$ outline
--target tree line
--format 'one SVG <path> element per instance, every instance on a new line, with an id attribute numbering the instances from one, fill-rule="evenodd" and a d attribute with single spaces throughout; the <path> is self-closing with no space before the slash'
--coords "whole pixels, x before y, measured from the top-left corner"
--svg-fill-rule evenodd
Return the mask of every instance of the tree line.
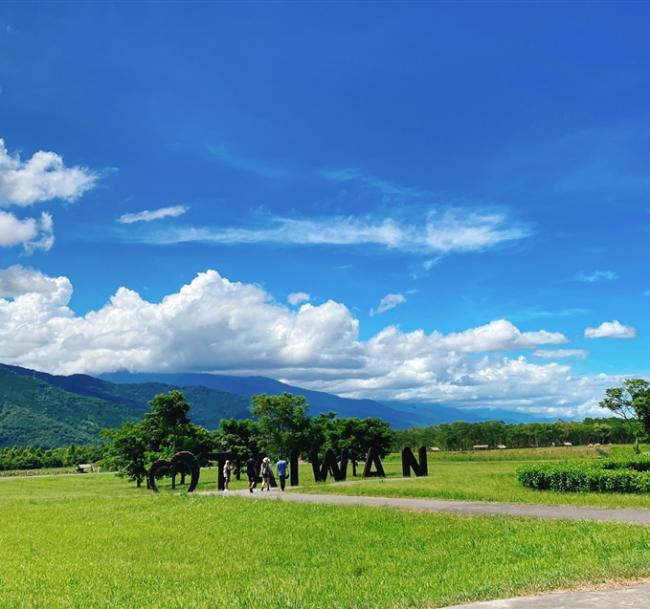
<path id="1" fill-rule="evenodd" d="M 310 417 L 305 397 L 287 393 L 275 396 L 257 395 L 252 397 L 251 419 L 222 419 L 218 430 L 210 431 L 191 422 L 188 415 L 190 406 L 182 392 L 175 390 L 155 396 L 150 403 L 150 410 L 141 421 L 124 423 L 120 428 L 103 430 L 103 445 L 47 449 L 28 447 L 13 447 L 0 449 L 0 470 L 68 466 L 101 460 L 104 467 L 114 469 L 139 485 L 145 480 L 147 469 L 157 459 L 168 459 L 180 451 L 191 451 L 204 466 L 212 452 L 232 452 L 240 462 L 264 454 L 272 458 L 287 457 L 294 452 L 308 460 L 313 453 L 322 455 L 328 448 L 339 454 L 345 448 L 353 464 L 364 459 L 369 448 L 374 445 L 382 456 L 405 447 L 434 446 L 444 450 L 467 450 L 479 444 L 494 448 L 500 445 L 510 448 L 542 447 L 569 443 L 576 445 L 638 442 L 650 434 L 650 383 L 641 379 L 626 379 L 620 387 L 608 389 L 600 406 L 617 416 L 608 418 L 588 418 L 581 422 L 532 423 L 510 424 L 499 421 L 472 423 L 458 422 L 396 431 L 379 418 L 342 418 L 331 412 Z"/>
<path id="2" fill-rule="evenodd" d="M 510 448 L 523 448 L 546 447 L 568 443 L 573 445 L 602 444 L 619 444 L 632 443 L 643 433 L 643 427 L 639 422 L 629 423 L 616 418 L 588 418 L 581 422 L 532 423 L 510 424 L 499 421 L 489 421 L 473 423 L 458 422 L 421 427 L 415 427 L 395 432 L 394 448 L 422 446 L 437 447 L 443 450 L 469 450 L 476 445 L 488 445 L 491 449 L 501 445 Z"/>
<path id="3" fill-rule="evenodd" d="M 489 421 L 477 423 L 457 422 L 395 432 L 394 448 L 412 446 L 436 446 L 445 450 L 467 450 L 476 445 L 487 445 L 494 449 L 499 445 L 512 448 L 545 447 L 567 443 L 574 445 L 635 443 L 638 452 L 639 441 L 650 436 L 650 382 L 639 378 L 629 378 L 624 380 L 620 386 L 607 389 L 599 405 L 603 409 L 612 412 L 616 417 L 587 418 L 580 422 L 568 422 L 507 424 L 501 421 Z"/>
<path id="4" fill-rule="evenodd" d="M 0 449 L 0 471 L 17 470 L 23 470 L 66 467 L 75 466 L 81 463 L 94 463 L 104 458 L 106 449 L 104 445 L 71 445 L 66 447 L 47 449 L 41 447 L 21 446 L 7 447 Z"/>

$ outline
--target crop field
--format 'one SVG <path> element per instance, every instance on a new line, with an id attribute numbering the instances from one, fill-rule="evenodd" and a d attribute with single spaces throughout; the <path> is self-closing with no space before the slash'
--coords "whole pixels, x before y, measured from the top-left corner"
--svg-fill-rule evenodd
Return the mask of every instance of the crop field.
<path id="1" fill-rule="evenodd" d="M 154 609 L 265 608 L 326 609 L 423 608 L 620 579 L 650 576 L 650 528 L 615 524 L 413 513 L 383 508 L 323 506 L 276 502 L 251 502 L 248 498 L 190 495 L 165 490 L 159 496 L 107 473 L 0 478 L 0 509 L 4 520 L 0 533 L 0 609 L 96 609 L 145 607 Z M 386 491 L 423 480 L 314 485 L 306 466 L 301 473 L 306 489 L 330 490 L 370 486 Z M 455 472 L 467 481 L 467 468 L 503 467 L 496 480 L 517 462 L 439 462 L 449 486 Z M 213 468 L 202 473 L 202 489 L 214 488 Z M 400 472 L 396 459 L 385 460 L 392 473 Z M 430 481 L 438 479 L 435 462 Z M 476 480 L 490 477 L 478 472 Z"/>

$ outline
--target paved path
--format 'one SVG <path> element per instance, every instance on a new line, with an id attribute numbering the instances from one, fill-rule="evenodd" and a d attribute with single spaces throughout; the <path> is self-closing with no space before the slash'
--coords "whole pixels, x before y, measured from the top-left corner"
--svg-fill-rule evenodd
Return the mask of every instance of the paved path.
<path id="1" fill-rule="evenodd" d="M 256 500 L 277 500 L 307 503 L 343 505 L 358 505 L 395 508 L 435 512 L 443 512 L 470 515 L 491 515 L 529 517 L 551 519 L 588 520 L 632 523 L 650 525 L 650 509 L 602 508 L 567 506 L 553 506 L 547 505 L 427 499 L 342 495 L 338 494 L 311 494 L 295 492 L 283 492 L 275 489 L 270 492 L 257 491 L 251 495 L 248 491 L 230 491 L 227 496 L 247 497 Z M 650 607 L 650 598 L 647 605 Z"/>
<path id="2" fill-rule="evenodd" d="M 650 604 L 650 583 L 642 583 L 614 590 L 604 590 L 585 592 L 576 592 L 558 593 L 527 597 L 519 597 L 508 599 L 467 604 L 453 606 L 446 609 L 646 609 Z"/>

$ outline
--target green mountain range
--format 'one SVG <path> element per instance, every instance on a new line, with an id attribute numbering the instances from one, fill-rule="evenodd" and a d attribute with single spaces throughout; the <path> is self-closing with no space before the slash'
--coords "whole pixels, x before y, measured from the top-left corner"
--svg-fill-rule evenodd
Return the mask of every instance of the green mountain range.
<path id="1" fill-rule="evenodd" d="M 190 416 L 193 421 L 210 429 L 218 427 L 221 418 L 235 417 L 242 418 L 248 415 L 249 401 L 246 397 L 199 386 L 186 387 L 154 382 L 117 384 L 85 375 L 57 376 L 14 366 L 0 365 L 0 447 L 15 445 L 34 445 L 49 447 L 97 442 L 102 428 L 119 426 L 123 421 L 140 419 L 148 409 L 148 402 L 157 394 L 180 387 L 191 406 Z"/>
<path id="2" fill-rule="evenodd" d="M 180 388 L 191 405 L 190 416 L 192 421 L 209 429 L 217 429 L 222 418 L 244 418 L 249 416 L 250 396 L 260 393 L 275 394 L 287 392 L 306 396 L 312 415 L 332 411 L 343 417 L 380 417 L 396 429 L 415 425 L 420 426 L 456 421 L 502 420 L 507 422 L 548 421 L 535 416 L 501 410 L 463 409 L 439 404 L 382 402 L 366 399 L 351 399 L 286 384 L 270 378 L 187 373 L 167 374 L 155 373 L 133 374 L 121 372 L 104 375 L 100 378 L 84 375 L 58 376 L 14 366 L 0 364 L 0 448 L 13 445 L 34 445 L 50 447 L 98 442 L 102 428 L 119 426 L 123 421 L 140 419 L 148 409 L 148 402 L 157 394 Z"/>

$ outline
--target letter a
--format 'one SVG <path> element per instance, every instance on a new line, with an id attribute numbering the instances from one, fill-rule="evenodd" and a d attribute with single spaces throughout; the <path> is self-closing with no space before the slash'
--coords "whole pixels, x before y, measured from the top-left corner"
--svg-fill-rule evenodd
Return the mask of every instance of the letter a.
<path id="1" fill-rule="evenodd" d="M 363 473 L 363 477 L 385 477 L 385 473 L 383 467 L 378 449 L 373 446 L 368 451 Z M 375 471 L 372 471 L 373 464 L 375 467 Z"/>

